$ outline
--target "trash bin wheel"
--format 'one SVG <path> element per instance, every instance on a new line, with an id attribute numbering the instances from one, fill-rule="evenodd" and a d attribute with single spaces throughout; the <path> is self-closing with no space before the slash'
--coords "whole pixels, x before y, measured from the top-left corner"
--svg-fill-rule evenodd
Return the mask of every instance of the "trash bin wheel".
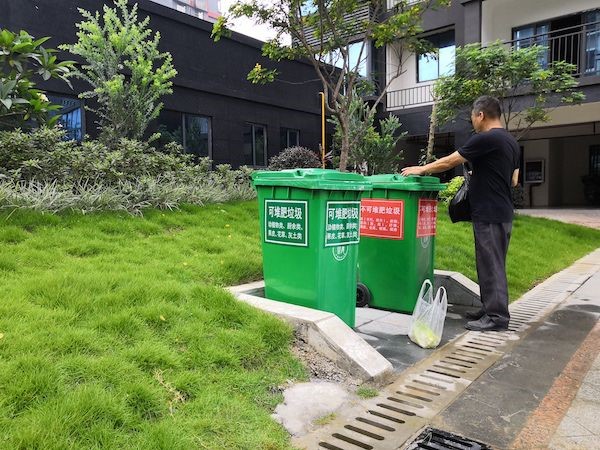
<path id="1" fill-rule="evenodd" d="M 371 301 L 372 297 L 370 292 L 366 285 L 361 283 L 357 283 L 356 307 L 364 307 L 369 305 Z"/>

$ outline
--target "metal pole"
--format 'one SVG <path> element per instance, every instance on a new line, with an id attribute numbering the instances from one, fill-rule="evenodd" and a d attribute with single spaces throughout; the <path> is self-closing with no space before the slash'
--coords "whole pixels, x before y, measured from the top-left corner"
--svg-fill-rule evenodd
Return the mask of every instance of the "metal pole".
<path id="1" fill-rule="evenodd" d="M 322 130 L 322 139 L 321 150 L 322 168 L 325 169 L 325 97 L 324 92 L 318 92 L 321 96 L 321 100 Z"/>

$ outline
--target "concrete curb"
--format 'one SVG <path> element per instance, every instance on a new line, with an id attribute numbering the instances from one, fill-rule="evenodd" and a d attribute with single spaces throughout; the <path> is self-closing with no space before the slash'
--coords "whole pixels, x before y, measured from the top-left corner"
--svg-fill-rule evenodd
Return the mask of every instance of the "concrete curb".
<path id="1" fill-rule="evenodd" d="M 446 290 L 448 295 L 449 303 L 458 305 L 469 306 L 482 306 L 480 299 L 480 289 L 478 284 L 471 280 L 461 273 L 452 271 L 434 270 L 434 287 L 436 288 L 443 286 Z"/>
<path id="2" fill-rule="evenodd" d="M 340 319 L 334 314 L 291 304 L 271 300 L 252 295 L 250 293 L 264 287 L 264 282 L 257 282 L 228 288 L 239 300 L 284 319 L 303 335 L 309 345 L 316 351 L 332 360 L 341 368 L 347 371 L 360 382 L 372 382 L 378 384 L 386 383 L 389 379 L 393 372 L 392 364 L 368 344 Z"/>

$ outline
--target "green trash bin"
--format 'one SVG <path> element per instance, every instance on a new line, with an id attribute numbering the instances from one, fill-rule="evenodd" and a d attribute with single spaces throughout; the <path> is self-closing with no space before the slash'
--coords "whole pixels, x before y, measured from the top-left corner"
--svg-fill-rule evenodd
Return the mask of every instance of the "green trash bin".
<path id="1" fill-rule="evenodd" d="M 270 299 L 291 303 L 334 313 L 350 326 L 354 327 L 355 319 L 358 244 L 360 237 L 360 200 L 363 192 L 371 190 L 371 184 L 361 175 L 321 169 L 298 169 L 275 172 L 263 171 L 253 173 L 253 182 L 258 193 L 260 228 L 263 252 L 263 268 L 265 284 L 265 296 Z"/>
<path id="2" fill-rule="evenodd" d="M 359 286 L 359 292 L 366 286 L 370 307 L 409 313 L 413 312 L 421 285 L 425 279 L 433 280 L 435 240 L 437 217 L 437 193 L 445 188 L 438 178 L 427 176 L 375 175 L 367 178 L 372 184 L 373 190 L 364 194 L 361 206 L 361 240 L 359 248 L 359 281 L 365 286 Z"/>

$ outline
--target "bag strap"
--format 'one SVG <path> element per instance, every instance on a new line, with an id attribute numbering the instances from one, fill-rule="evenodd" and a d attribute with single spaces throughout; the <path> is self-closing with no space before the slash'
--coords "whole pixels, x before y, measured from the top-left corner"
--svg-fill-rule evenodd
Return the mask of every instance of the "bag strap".
<path id="1" fill-rule="evenodd" d="M 463 170 L 463 177 L 464 177 L 466 182 L 469 182 L 471 176 L 469 173 L 469 164 L 468 162 L 462 164 Z"/>

